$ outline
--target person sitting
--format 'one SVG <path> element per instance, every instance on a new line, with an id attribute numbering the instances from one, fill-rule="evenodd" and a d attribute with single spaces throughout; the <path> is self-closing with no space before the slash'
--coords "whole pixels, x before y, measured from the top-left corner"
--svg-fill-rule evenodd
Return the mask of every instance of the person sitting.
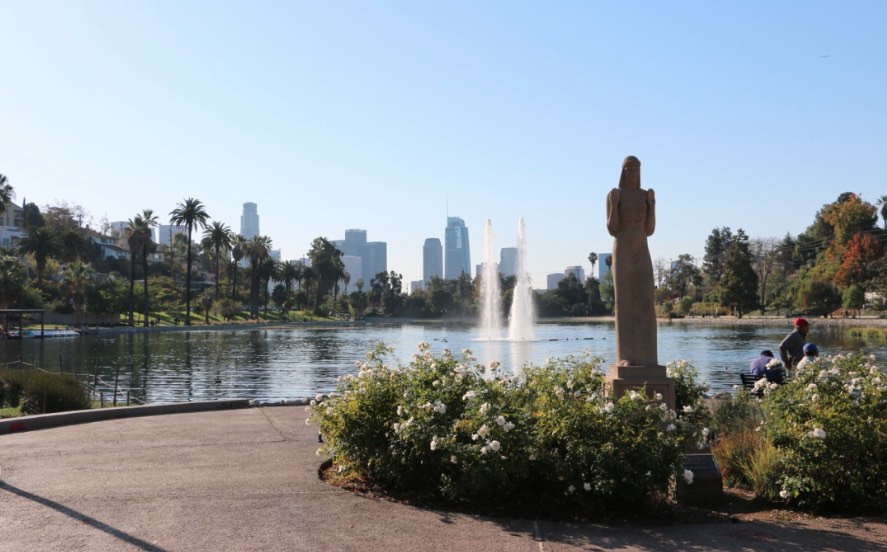
<path id="1" fill-rule="evenodd" d="M 818 348 L 814 343 L 806 343 L 803 348 L 804 357 L 801 359 L 797 365 L 797 369 L 802 369 L 806 366 L 817 361 L 819 357 L 819 353 Z"/>
<path id="2" fill-rule="evenodd" d="M 783 364 L 777 359 L 773 358 L 765 367 L 764 377 L 770 382 L 780 384 L 784 383 L 786 371 L 784 371 Z"/>
<path id="3" fill-rule="evenodd" d="M 767 364 L 774 359 L 773 353 L 769 350 L 764 350 L 759 354 L 761 355 L 750 362 L 750 373 L 757 377 L 761 377 L 765 376 L 766 368 Z"/>

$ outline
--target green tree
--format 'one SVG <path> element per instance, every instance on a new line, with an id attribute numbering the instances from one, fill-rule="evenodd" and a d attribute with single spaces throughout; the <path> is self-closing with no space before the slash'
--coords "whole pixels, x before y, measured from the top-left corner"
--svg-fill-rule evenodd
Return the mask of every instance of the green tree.
<path id="1" fill-rule="evenodd" d="M 842 303 L 844 308 L 850 310 L 855 310 L 858 316 L 859 309 L 863 307 L 865 300 L 865 292 L 860 286 L 853 284 L 845 289 L 842 294 Z"/>
<path id="2" fill-rule="evenodd" d="M 763 239 L 759 238 L 751 241 L 750 251 L 752 256 L 753 266 L 758 277 L 760 291 L 759 292 L 759 299 L 760 311 L 763 316 L 767 302 L 767 298 L 766 293 L 768 280 L 775 271 L 779 265 L 779 255 L 776 242 L 774 238 Z"/>
<path id="3" fill-rule="evenodd" d="M 241 234 L 233 234 L 231 244 L 232 263 L 231 267 L 232 271 L 232 293 L 231 298 L 236 301 L 237 277 L 239 265 L 245 254 L 245 248 L 247 240 Z"/>
<path id="4" fill-rule="evenodd" d="M 730 246 L 734 238 L 730 227 L 714 228 L 706 241 L 704 254 L 702 271 L 707 276 L 710 286 L 715 287 L 718 285 L 725 271 L 725 264 Z"/>
<path id="5" fill-rule="evenodd" d="M 81 326 L 82 315 L 85 304 L 85 297 L 86 289 L 91 279 L 93 271 L 90 265 L 79 260 L 75 260 L 68 265 L 63 277 L 63 283 L 66 292 L 74 307 L 76 315 L 76 326 Z"/>
<path id="6" fill-rule="evenodd" d="M 721 305 L 734 309 L 738 318 L 742 318 L 743 314 L 757 307 L 758 278 L 753 268 L 749 242 L 747 236 L 740 228 L 729 246 L 724 264 L 724 270 L 717 289 L 720 296 Z"/>
<path id="7" fill-rule="evenodd" d="M 22 296 L 25 290 L 27 280 L 27 276 L 24 267 L 21 262 L 17 257 L 9 255 L 2 255 L 0 258 L 0 308 L 8 308 L 12 305 L 17 303 L 18 299 Z"/>
<path id="8" fill-rule="evenodd" d="M 323 297 L 336 289 L 336 284 L 342 277 L 345 271 L 344 263 L 342 259 L 342 253 L 334 244 L 323 237 L 318 237 L 313 240 L 308 256 L 311 261 L 311 266 L 316 276 L 316 284 L 315 288 L 316 296 L 315 305 L 319 305 Z"/>
<path id="9" fill-rule="evenodd" d="M 186 310 L 185 325 L 191 326 L 190 313 L 192 258 L 192 232 L 195 226 L 202 228 L 206 228 L 206 222 L 209 217 L 204 205 L 199 200 L 192 198 L 188 198 L 183 202 L 178 204 L 176 208 L 170 212 L 170 223 L 174 225 L 184 225 L 187 230 L 186 284 L 185 295 Z"/>
<path id="10" fill-rule="evenodd" d="M 598 256 L 597 253 L 591 252 L 588 257 L 588 259 L 591 265 L 591 276 L 593 277 L 595 269 L 595 266 L 598 260 Z"/>
<path id="11" fill-rule="evenodd" d="M 219 279 L 222 268 L 222 261 L 223 253 L 226 258 L 233 245 L 233 236 L 232 232 L 228 226 L 218 221 L 214 221 L 205 229 L 201 244 L 205 251 L 212 253 L 215 263 L 215 298 L 218 299 L 220 295 Z"/>
<path id="12" fill-rule="evenodd" d="M 699 286 L 702 282 L 702 275 L 699 269 L 695 265 L 695 260 L 690 254 L 681 254 L 676 261 L 671 264 L 666 283 L 667 288 L 671 290 L 673 298 L 681 299 L 687 295 L 691 286 Z"/>
<path id="13" fill-rule="evenodd" d="M 6 204 L 12 201 L 14 197 L 14 191 L 12 187 L 9 183 L 6 175 L 0 173 L 0 216 L 6 211 Z"/>
<path id="14" fill-rule="evenodd" d="M 266 236 L 255 236 L 249 240 L 243 246 L 244 254 L 249 260 L 249 272 L 251 285 L 250 290 L 250 313 L 254 318 L 258 316 L 259 287 L 262 280 L 262 265 L 269 257 L 272 245 L 271 239 Z"/>
<path id="15" fill-rule="evenodd" d="M 38 286 L 42 285 L 44 272 L 46 265 L 48 259 L 59 254 L 61 248 L 54 231 L 49 227 L 31 227 L 26 230 L 24 235 L 19 240 L 18 245 L 20 253 L 24 255 L 33 255 L 35 262 Z"/>
<path id="16" fill-rule="evenodd" d="M 157 245 L 153 240 L 153 228 L 159 225 L 158 220 L 151 209 L 144 209 L 139 217 L 137 217 L 138 230 L 142 235 L 141 245 L 140 249 L 143 272 L 143 327 L 149 327 L 149 296 L 148 273 L 148 255 L 153 253 L 157 250 Z"/>

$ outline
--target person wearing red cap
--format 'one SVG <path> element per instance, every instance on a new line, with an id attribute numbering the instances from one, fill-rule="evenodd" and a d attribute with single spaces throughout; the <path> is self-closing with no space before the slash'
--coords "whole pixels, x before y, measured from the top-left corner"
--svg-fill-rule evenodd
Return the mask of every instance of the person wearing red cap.
<path id="1" fill-rule="evenodd" d="M 788 370 L 797 365 L 804 356 L 804 346 L 806 342 L 806 337 L 809 331 L 809 325 L 807 320 L 803 318 L 795 318 L 794 323 L 795 329 L 785 337 L 779 346 L 780 355 L 786 370 Z"/>

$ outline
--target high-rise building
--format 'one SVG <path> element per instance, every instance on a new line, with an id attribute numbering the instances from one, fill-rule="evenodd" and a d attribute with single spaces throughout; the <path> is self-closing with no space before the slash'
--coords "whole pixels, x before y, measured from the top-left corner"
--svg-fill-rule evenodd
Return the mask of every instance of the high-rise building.
<path id="1" fill-rule="evenodd" d="M 471 276 L 470 253 L 470 249 L 468 229 L 462 219 L 458 217 L 448 217 L 445 232 L 445 277 L 448 279 L 457 279 L 464 273 Z"/>
<path id="2" fill-rule="evenodd" d="M 358 273 L 349 271 L 352 284 L 361 278 L 367 287 L 374 276 L 380 272 L 387 272 L 387 242 L 367 242 L 367 231 L 362 229 L 347 229 L 345 233 L 345 239 L 332 241 L 344 256 L 358 257 L 361 261 Z"/>
<path id="3" fill-rule="evenodd" d="M 158 241 L 159 245 L 172 246 L 173 237 L 177 234 L 184 235 L 187 239 L 187 228 L 182 225 L 159 225 Z"/>
<path id="4" fill-rule="evenodd" d="M 443 251 L 441 243 L 438 238 L 427 238 L 424 243 L 423 248 L 423 282 L 430 282 L 433 277 L 443 278 Z"/>
<path id="5" fill-rule="evenodd" d="M 584 267 L 577 265 L 573 266 L 569 266 L 565 268 L 564 276 L 567 276 L 571 274 L 575 276 L 578 281 L 584 285 L 585 279 Z"/>
<path id="6" fill-rule="evenodd" d="M 550 290 L 557 289 L 559 284 L 564 278 L 564 273 L 553 273 L 547 275 L 547 289 Z"/>
<path id="7" fill-rule="evenodd" d="M 243 204 L 243 213 L 241 217 L 241 222 L 240 233 L 244 238 L 248 240 L 253 237 L 260 235 L 259 222 L 259 216 L 257 212 L 257 203 L 247 202 Z"/>
<path id="8" fill-rule="evenodd" d="M 518 268 L 518 247 L 507 247 L 501 249 L 500 256 L 499 271 L 504 276 L 516 276 Z"/>

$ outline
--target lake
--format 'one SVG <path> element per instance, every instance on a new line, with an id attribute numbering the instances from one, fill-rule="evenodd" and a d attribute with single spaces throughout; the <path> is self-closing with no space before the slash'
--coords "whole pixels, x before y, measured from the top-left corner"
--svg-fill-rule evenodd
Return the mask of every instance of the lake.
<path id="1" fill-rule="evenodd" d="M 355 362 L 380 341 L 396 348 L 395 357 L 403 364 L 408 363 L 419 342 L 426 341 L 436 353 L 446 348 L 458 354 L 468 347 L 483 365 L 498 359 L 505 371 L 515 371 L 528 362 L 541 365 L 547 359 L 583 354 L 586 350 L 604 359 L 604 367 L 615 360 L 615 331 L 613 322 L 537 323 L 533 342 L 480 341 L 476 326 L 444 323 L 363 324 L 354 326 L 249 328 L 130 333 L 107 331 L 75 338 L 3 340 L 1 364 L 19 360 L 48 370 L 100 375 L 101 380 L 112 386 L 118 366 L 120 387 L 132 389 L 133 396 L 141 402 L 154 403 L 236 398 L 275 400 L 301 398 L 332 391 L 339 375 L 356 372 Z M 783 325 L 771 326 L 685 324 L 660 322 L 658 334 L 660 364 L 679 359 L 691 361 L 714 392 L 732 389 L 749 363 L 763 349 L 771 349 L 778 356 L 778 344 L 791 329 L 790 320 Z M 882 341 L 867 342 L 846 337 L 846 327 L 813 325 L 808 341 L 817 343 L 823 355 L 861 351 L 875 354 L 882 366 L 887 365 L 887 345 Z"/>

